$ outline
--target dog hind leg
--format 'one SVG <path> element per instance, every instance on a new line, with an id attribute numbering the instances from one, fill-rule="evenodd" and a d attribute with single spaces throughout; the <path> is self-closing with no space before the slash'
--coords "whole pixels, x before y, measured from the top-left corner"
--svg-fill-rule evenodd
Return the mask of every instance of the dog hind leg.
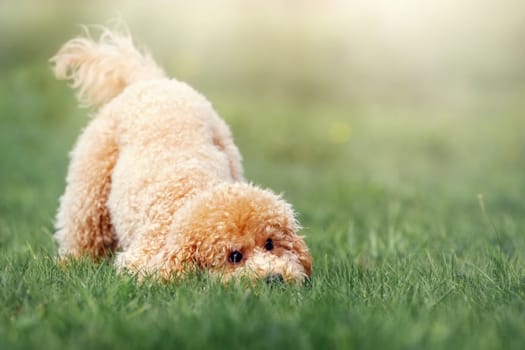
<path id="1" fill-rule="evenodd" d="M 115 126 L 112 120 L 100 116 L 93 119 L 78 140 L 70 156 L 71 160 L 68 171 L 65 192 L 61 198 L 55 224 L 56 230 L 55 237 L 59 244 L 59 252 L 62 257 L 69 256 L 77 257 L 86 256 L 97 258 L 104 256 L 114 249 L 117 243 L 110 216 L 107 206 L 107 201 L 111 184 L 111 174 L 118 152 L 115 137 Z"/>

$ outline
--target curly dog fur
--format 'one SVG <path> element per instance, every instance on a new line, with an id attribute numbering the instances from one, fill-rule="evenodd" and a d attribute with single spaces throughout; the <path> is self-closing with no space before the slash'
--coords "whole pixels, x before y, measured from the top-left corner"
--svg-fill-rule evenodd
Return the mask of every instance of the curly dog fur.
<path id="1" fill-rule="evenodd" d="M 61 198 L 56 221 L 56 237 L 62 258 L 88 256 L 97 259 L 114 253 L 116 268 L 136 273 L 140 276 L 153 275 L 168 280 L 189 270 L 206 269 L 226 280 L 243 276 L 255 279 L 267 278 L 301 282 L 311 273 L 311 256 L 303 238 L 297 234 L 299 227 L 292 207 L 279 196 L 244 181 L 240 154 L 232 139 L 229 128 L 204 97 L 187 84 L 168 78 L 150 56 L 137 50 L 130 37 L 105 29 L 98 41 L 84 35 L 67 41 L 52 60 L 56 78 L 71 80 L 81 104 L 99 108 L 80 136 L 71 153 L 65 192 Z"/>

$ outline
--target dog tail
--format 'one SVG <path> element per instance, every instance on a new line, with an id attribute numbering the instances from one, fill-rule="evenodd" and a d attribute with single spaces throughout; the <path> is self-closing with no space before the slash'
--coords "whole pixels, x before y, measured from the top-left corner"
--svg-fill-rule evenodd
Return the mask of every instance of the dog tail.
<path id="1" fill-rule="evenodd" d="M 54 57 L 50 58 L 56 78 L 62 80 L 70 80 L 72 88 L 76 90 L 79 102 L 84 106 L 91 106 L 98 107 L 108 102 L 117 95 L 127 86 L 137 81 L 161 78 L 165 77 L 165 73 L 154 61 L 149 54 L 140 52 L 134 45 L 129 35 L 114 32 L 104 27 L 98 41 L 92 40 L 86 28 L 84 37 L 77 37 L 65 43 Z"/>

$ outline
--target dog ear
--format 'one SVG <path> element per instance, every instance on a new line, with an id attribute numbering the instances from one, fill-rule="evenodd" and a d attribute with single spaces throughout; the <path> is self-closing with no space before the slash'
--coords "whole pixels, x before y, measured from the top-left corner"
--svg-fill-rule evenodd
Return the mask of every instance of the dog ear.
<path id="1" fill-rule="evenodd" d="M 198 269 L 201 265 L 197 255 L 197 245 L 194 243 L 185 244 L 176 251 L 172 255 L 169 259 L 170 263 L 170 268 L 173 272 L 179 276 L 186 272 L 191 271 Z"/>
<path id="2" fill-rule="evenodd" d="M 296 253 L 300 262 L 304 268 L 307 275 L 310 276 L 312 269 L 312 257 L 304 240 L 304 236 L 297 236 L 293 242 L 293 249 Z"/>
<path id="3" fill-rule="evenodd" d="M 312 257 L 306 244 L 304 240 L 304 236 L 297 235 L 297 232 L 302 228 L 300 224 L 295 220 L 289 222 L 281 228 L 285 233 L 286 236 L 291 238 L 292 247 L 293 251 L 297 254 L 299 261 L 304 268 L 307 275 L 310 276 L 312 271 Z"/>

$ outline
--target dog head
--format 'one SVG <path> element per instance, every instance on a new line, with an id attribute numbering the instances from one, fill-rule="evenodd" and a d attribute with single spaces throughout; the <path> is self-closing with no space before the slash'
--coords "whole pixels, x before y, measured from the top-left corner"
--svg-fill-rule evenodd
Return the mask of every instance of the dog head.
<path id="1" fill-rule="evenodd" d="M 251 279 L 262 279 L 268 281 L 303 282 L 311 273 L 312 258 L 302 237 L 297 234 L 300 228 L 296 220 L 291 206 L 278 196 L 269 191 L 244 183 L 221 184 L 196 196 L 178 212 L 174 220 L 175 224 L 168 244 L 171 248 L 170 259 L 176 270 L 183 266 L 191 266 L 205 269 L 218 274 L 226 281 L 238 277 L 247 277 Z"/>

